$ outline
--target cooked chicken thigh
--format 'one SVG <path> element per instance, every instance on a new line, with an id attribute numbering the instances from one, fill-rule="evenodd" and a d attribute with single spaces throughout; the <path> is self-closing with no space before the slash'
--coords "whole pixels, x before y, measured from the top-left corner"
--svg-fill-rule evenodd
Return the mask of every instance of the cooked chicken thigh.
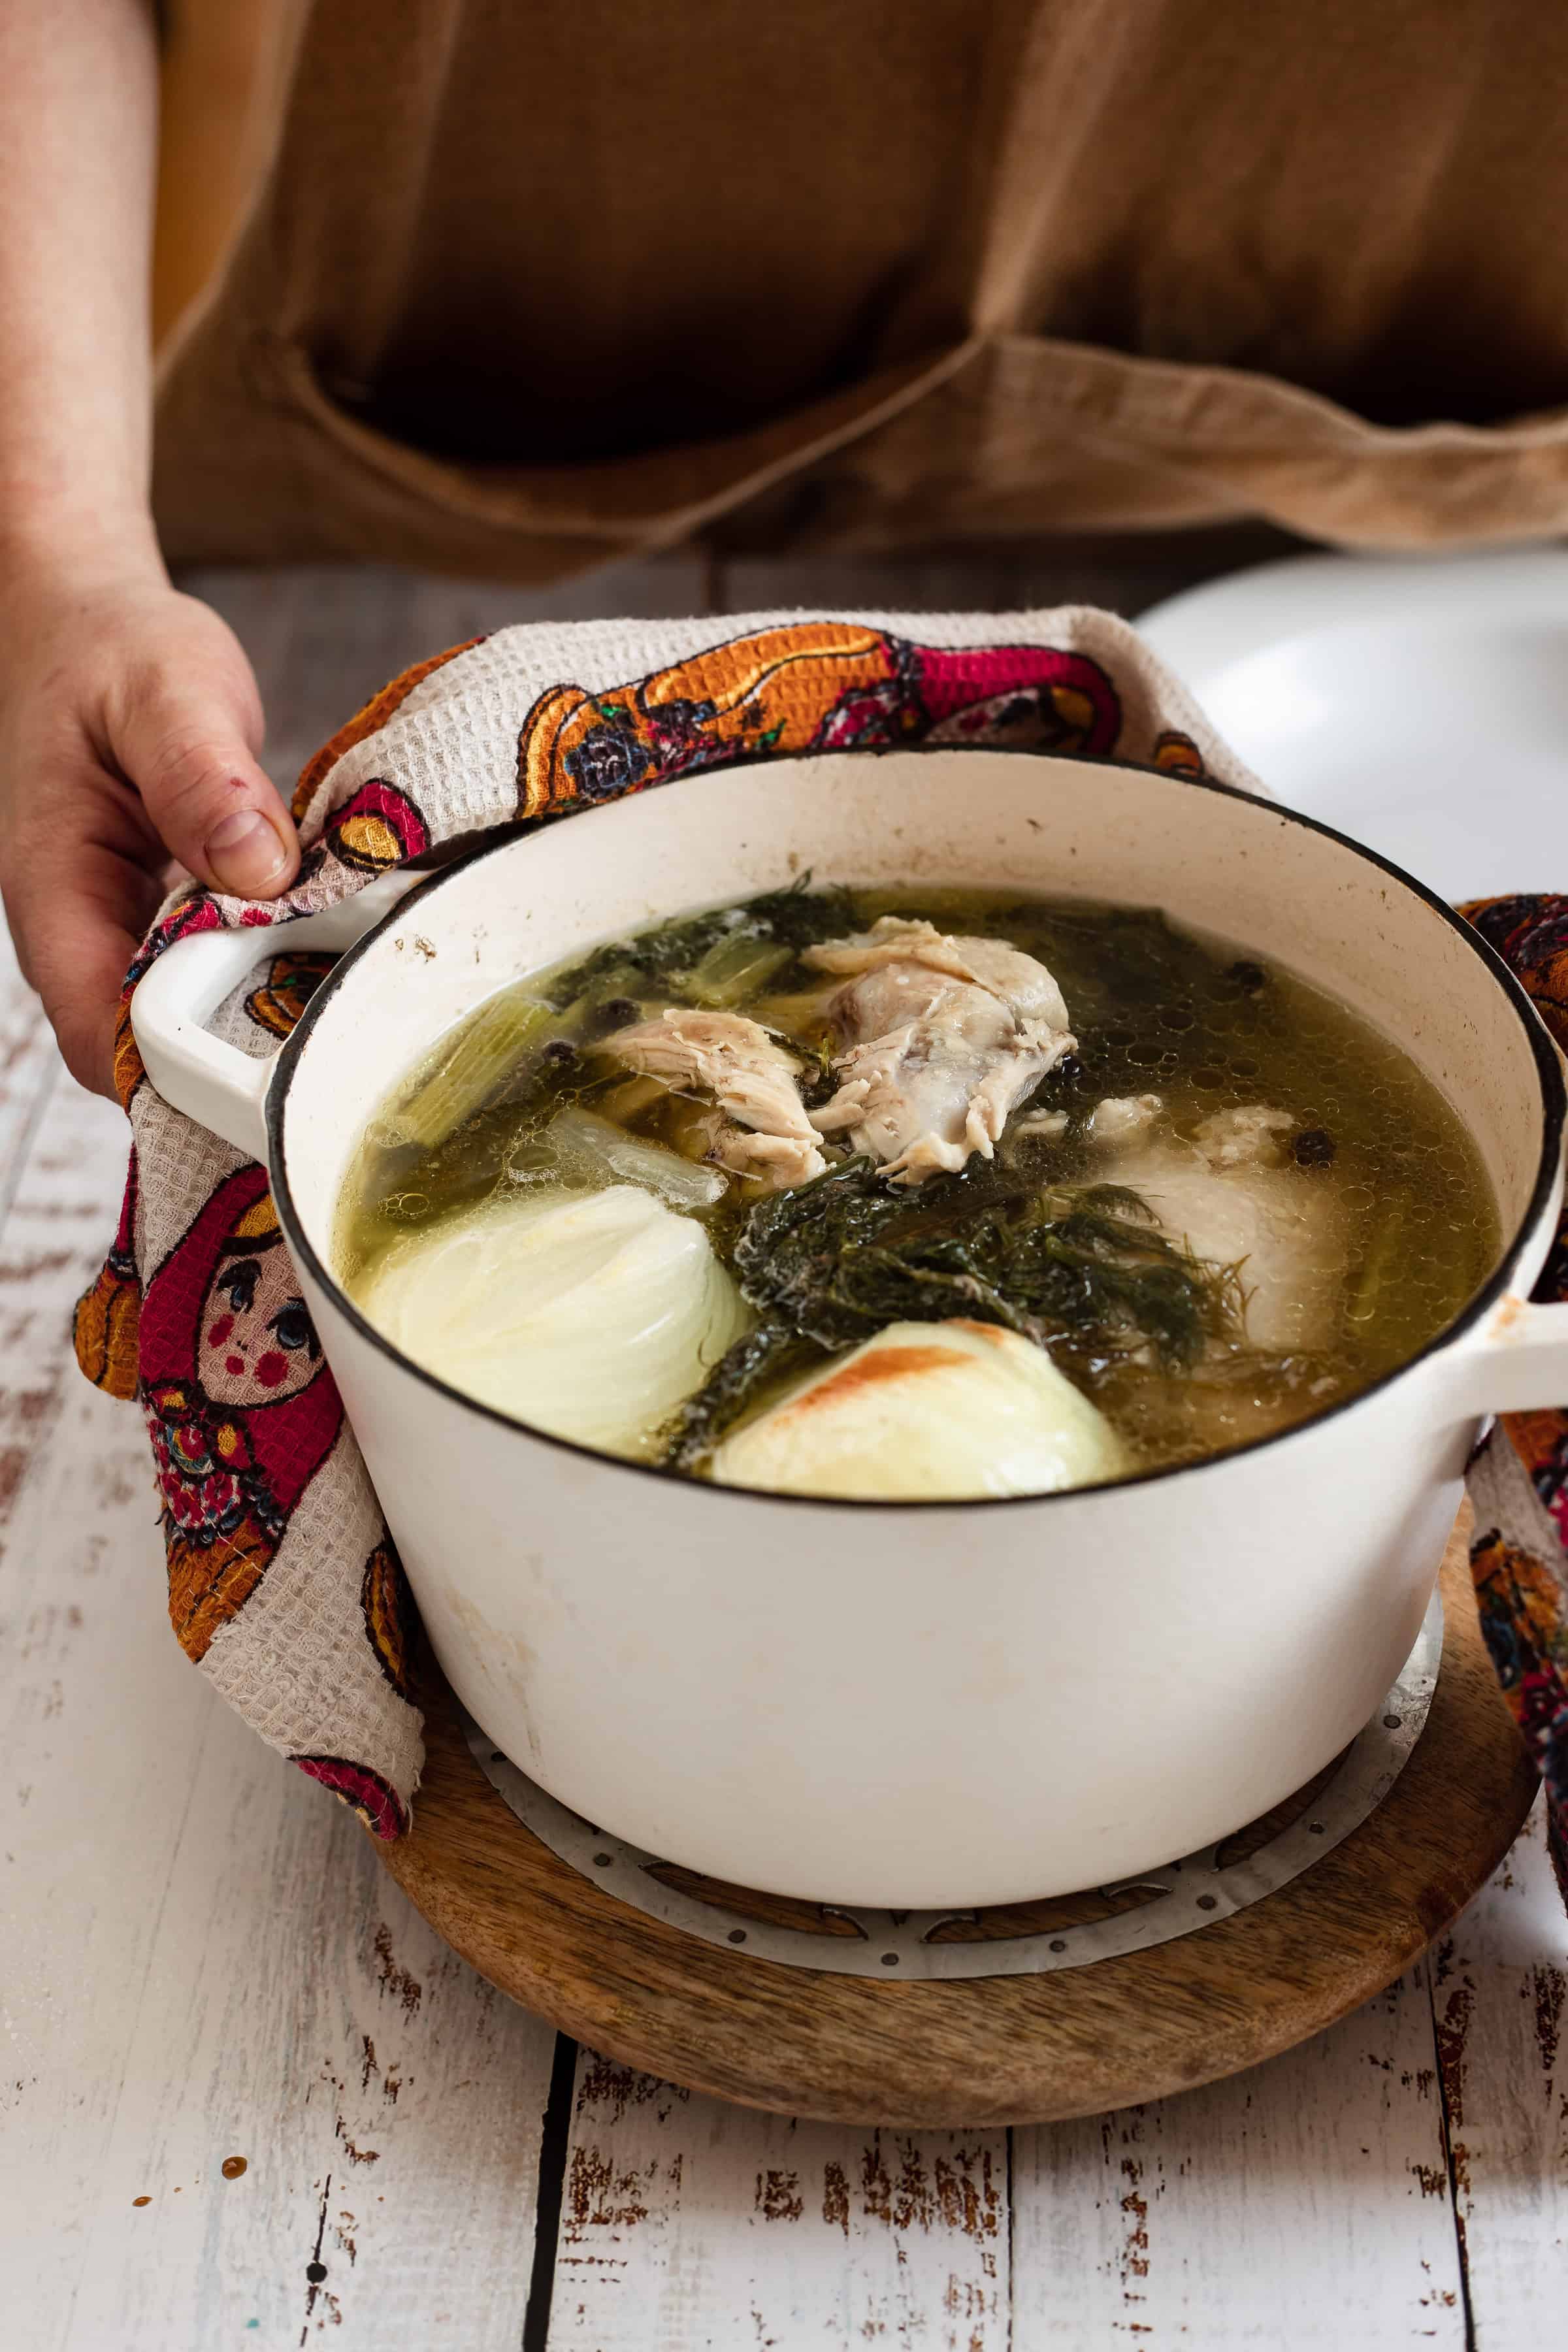
<path id="1" fill-rule="evenodd" d="M 1110 1159 L 1106 1174 L 1142 1195 L 1168 1234 L 1202 1260 L 1237 1266 L 1245 1300 L 1245 1335 L 1254 1347 L 1281 1353 L 1323 1346 L 1331 1341 L 1349 1255 L 1348 1221 L 1331 1183 L 1284 1162 L 1283 1137 L 1294 1124 L 1289 1114 L 1254 1104 L 1214 1114 L 1200 1125 L 1192 1142 L 1140 1136 Z"/>
<path id="2" fill-rule="evenodd" d="M 724 1118 L 710 1155 L 722 1166 L 781 1190 L 823 1174 L 826 1164 L 801 1100 L 798 1083 L 802 1064 L 757 1023 L 739 1013 L 667 1008 L 656 1017 L 618 1031 L 603 1040 L 600 1050 L 615 1055 L 630 1067 L 678 1087 L 696 1087 L 710 1094 Z"/>
<path id="3" fill-rule="evenodd" d="M 1216 1112 L 1205 1118 L 1194 1131 L 1194 1141 L 1211 1167 L 1222 1169 L 1238 1166 L 1276 1167 L 1283 1164 L 1285 1156 L 1284 1139 L 1297 1124 L 1289 1113 L 1254 1103 Z"/>
<path id="4" fill-rule="evenodd" d="M 910 1186 L 939 1171 L 957 1172 L 975 1151 L 989 1159 L 1009 1115 L 1045 1073 L 1075 1047 L 1061 992 L 1050 972 L 1036 960 L 1002 942 L 942 934 L 929 922 L 886 915 L 867 934 L 806 950 L 805 961 L 847 978 L 827 1008 L 843 1049 L 835 1064 L 838 1090 L 812 1118 L 818 1134 L 847 1131 L 854 1149 L 871 1152 L 888 1175 Z"/>
<path id="5" fill-rule="evenodd" d="M 840 941 L 824 942 L 805 950 L 805 962 L 834 974 L 862 975 L 893 965 L 914 965 L 953 980 L 977 983 L 1005 1003 L 1017 1016 L 1042 1019 L 1057 1029 L 1066 1030 L 1069 1020 L 1060 989 L 1048 970 L 1029 955 L 1002 940 L 941 933 L 929 920 L 886 915 L 877 920 L 869 931 Z"/>

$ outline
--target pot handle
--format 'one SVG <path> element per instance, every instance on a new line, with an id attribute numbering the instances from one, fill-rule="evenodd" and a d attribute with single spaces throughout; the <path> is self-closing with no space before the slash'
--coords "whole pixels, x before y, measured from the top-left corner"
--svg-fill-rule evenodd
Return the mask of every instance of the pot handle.
<path id="1" fill-rule="evenodd" d="M 1511 1292 L 1500 1299 L 1473 1333 L 1436 1360 L 1444 1387 L 1443 1402 L 1459 1418 L 1523 1411 L 1568 1407 L 1568 1303 L 1534 1304 Z"/>
<path id="2" fill-rule="evenodd" d="M 164 1100 L 248 1157 L 264 1162 L 267 1158 L 265 1106 L 277 1055 L 252 1056 L 215 1035 L 204 1024 L 255 967 L 272 954 L 316 950 L 344 950 L 357 942 L 427 876 L 405 870 L 374 878 L 353 895 L 319 914 L 272 926 L 207 931 L 175 942 L 155 961 L 134 989 L 131 1002 L 132 1030 L 153 1087 Z"/>

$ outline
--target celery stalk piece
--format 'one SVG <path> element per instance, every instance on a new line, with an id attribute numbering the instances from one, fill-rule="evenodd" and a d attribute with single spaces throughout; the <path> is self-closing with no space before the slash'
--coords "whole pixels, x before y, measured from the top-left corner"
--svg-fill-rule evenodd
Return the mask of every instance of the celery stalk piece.
<path id="1" fill-rule="evenodd" d="M 602 1114 L 623 1125 L 660 1097 L 668 1097 L 670 1090 L 663 1080 L 647 1075 L 638 1074 L 625 1079 L 599 1097 L 595 1108 Z"/>
<path id="2" fill-rule="evenodd" d="M 578 1106 L 559 1110 L 545 1129 L 545 1138 L 568 1171 L 574 1162 L 606 1181 L 631 1182 L 656 1192 L 673 1207 L 690 1210 L 712 1205 L 725 1195 L 729 1179 L 716 1168 L 695 1165 L 663 1146 L 632 1136 L 607 1119 Z"/>
<path id="3" fill-rule="evenodd" d="M 398 1130 L 404 1140 L 431 1150 L 440 1145 L 479 1108 L 521 1061 L 560 1030 L 560 1015 L 537 999 L 512 987 L 489 999 L 475 1014 L 449 1051 L 390 1116 L 387 1124 Z"/>
<path id="4" fill-rule="evenodd" d="M 752 933 L 742 932 L 721 939 L 678 980 L 682 991 L 700 1005 L 714 1010 L 731 1008 L 764 985 L 792 960 L 792 950 Z"/>

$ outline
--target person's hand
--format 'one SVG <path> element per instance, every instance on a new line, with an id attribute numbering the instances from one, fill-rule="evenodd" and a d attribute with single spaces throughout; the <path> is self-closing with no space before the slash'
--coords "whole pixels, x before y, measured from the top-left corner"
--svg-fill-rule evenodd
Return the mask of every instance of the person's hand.
<path id="1" fill-rule="evenodd" d="M 24 974 L 39 993 L 70 1071 L 85 1086 L 109 1094 L 113 1018 L 125 971 L 168 882 L 171 858 L 216 890 L 268 898 L 288 886 L 298 869 L 299 849 L 289 814 L 258 761 L 264 720 L 252 669 L 233 634 L 210 608 L 173 590 L 152 564 L 121 571 L 10 571 L 0 581 L 0 888 Z"/>

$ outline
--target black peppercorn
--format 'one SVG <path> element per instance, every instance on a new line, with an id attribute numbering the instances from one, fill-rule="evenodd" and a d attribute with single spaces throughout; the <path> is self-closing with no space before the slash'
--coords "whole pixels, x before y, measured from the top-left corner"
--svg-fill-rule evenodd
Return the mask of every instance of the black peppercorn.
<path id="1" fill-rule="evenodd" d="M 1076 1083 L 1082 1074 L 1082 1059 L 1076 1054 L 1068 1053 L 1056 1066 L 1056 1075 L 1064 1082 L 1069 1084 Z"/>
<path id="2" fill-rule="evenodd" d="M 1293 1155 L 1298 1164 L 1304 1168 L 1324 1167 L 1331 1163 L 1336 1156 L 1336 1145 L 1331 1134 L 1323 1128 L 1302 1130 L 1294 1139 Z"/>
<path id="3" fill-rule="evenodd" d="M 638 1017 L 640 1007 L 635 1000 L 626 996 L 618 996 L 608 1001 L 603 1008 L 604 1016 L 617 1026 L 634 1021 Z"/>
<path id="4" fill-rule="evenodd" d="M 1255 994 L 1266 985 L 1268 976 L 1264 968 L 1255 961 L 1242 960 L 1230 966 L 1228 976 L 1247 993 Z"/>
<path id="5" fill-rule="evenodd" d="M 547 1042 L 542 1050 L 542 1058 L 548 1062 L 563 1065 L 568 1064 L 576 1059 L 576 1048 L 568 1039 L 557 1038 Z"/>

